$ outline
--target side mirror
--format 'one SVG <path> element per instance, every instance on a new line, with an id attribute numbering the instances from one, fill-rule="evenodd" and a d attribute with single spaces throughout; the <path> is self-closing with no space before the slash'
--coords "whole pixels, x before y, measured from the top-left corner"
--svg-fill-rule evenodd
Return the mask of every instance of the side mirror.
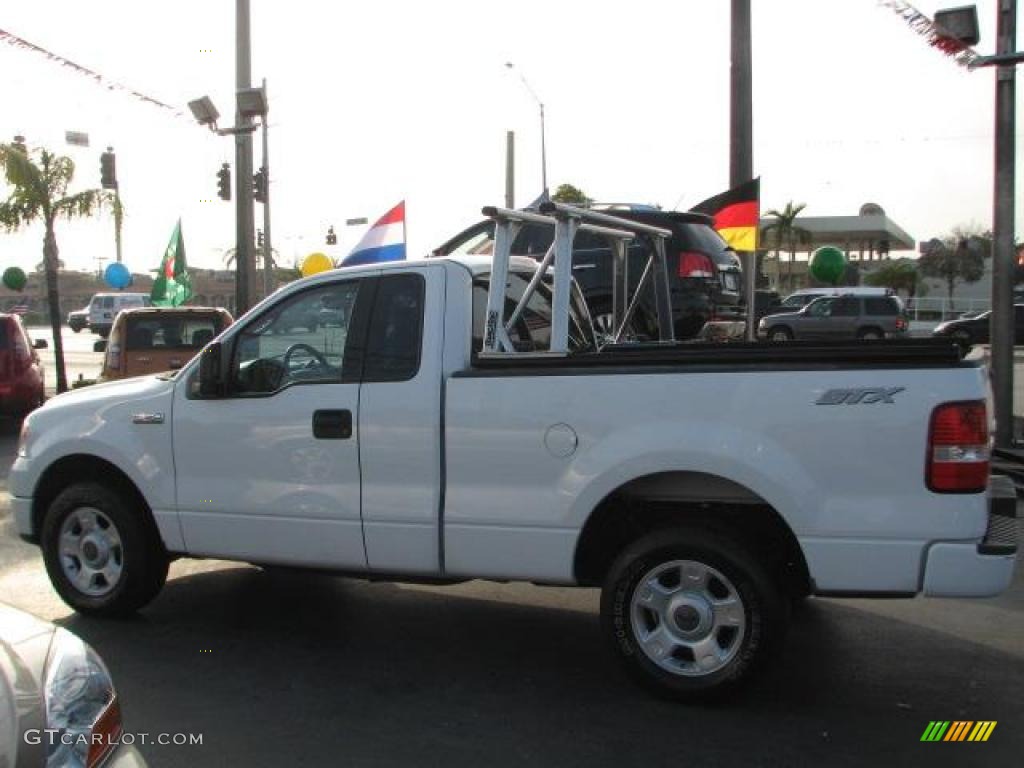
<path id="1" fill-rule="evenodd" d="M 37 350 L 42 349 L 48 349 L 48 342 L 44 339 L 37 339 L 33 341 L 33 348 Z"/>
<path id="2" fill-rule="evenodd" d="M 107 340 L 101 339 L 94 342 L 93 349 L 94 352 L 104 353 L 107 348 Z"/>
<path id="3" fill-rule="evenodd" d="M 201 353 L 199 372 L 199 396 L 204 397 L 214 398 L 220 396 L 223 390 L 222 373 L 222 346 L 220 342 L 213 342 L 206 346 Z"/>

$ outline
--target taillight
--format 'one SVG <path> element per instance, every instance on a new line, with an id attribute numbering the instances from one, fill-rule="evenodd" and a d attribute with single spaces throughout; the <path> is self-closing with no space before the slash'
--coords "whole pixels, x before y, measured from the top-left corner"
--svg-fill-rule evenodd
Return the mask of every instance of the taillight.
<path id="1" fill-rule="evenodd" d="M 908 324 L 906 319 L 902 317 L 898 317 L 896 321 L 895 326 L 897 331 L 903 331 L 907 330 Z"/>
<path id="2" fill-rule="evenodd" d="M 112 370 L 120 370 L 121 364 L 121 352 L 120 345 L 116 343 L 109 345 L 106 354 L 105 367 Z"/>
<path id="3" fill-rule="evenodd" d="M 711 259 L 704 253 L 684 251 L 679 253 L 678 274 L 679 278 L 714 278 L 714 265 Z"/>
<path id="4" fill-rule="evenodd" d="M 930 490 L 941 493 L 975 493 L 985 491 L 988 482 L 990 465 L 990 452 L 987 413 L 985 400 L 941 404 L 933 411 L 929 431 L 926 483 Z"/>

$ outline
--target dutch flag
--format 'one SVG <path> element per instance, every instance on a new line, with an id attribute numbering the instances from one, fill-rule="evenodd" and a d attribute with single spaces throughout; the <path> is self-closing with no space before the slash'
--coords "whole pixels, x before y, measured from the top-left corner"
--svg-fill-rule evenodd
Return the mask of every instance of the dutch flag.
<path id="1" fill-rule="evenodd" d="M 406 260 L 405 225 L 405 202 L 402 201 L 383 216 L 369 229 L 360 241 L 342 261 L 340 267 L 402 260 Z"/>

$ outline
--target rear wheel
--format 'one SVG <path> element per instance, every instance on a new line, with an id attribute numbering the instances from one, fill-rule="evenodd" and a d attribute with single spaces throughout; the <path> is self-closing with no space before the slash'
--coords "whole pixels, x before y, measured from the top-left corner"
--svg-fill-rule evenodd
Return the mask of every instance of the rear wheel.
<path id="1" fill-rule="evenodd" d="M 591 306 L 591 314 L 594 330 L 600 342 L 605 343 L 611 343 L 615 332 L 614 317 L 612 303 L 609 299 L 596 299 Z M 636 313 L 626 328 L 621 340 L 625 342 L 642 340 L 649 337 L 637 320 Z"/>
<path id="2" fill-rule="evenodd" d="M 704 531 L 684 528 L 655 532 L 630 545 L 613 564 L 603 588 L 601 606 L 602 629 L 615 654 L 639 683 L 665 696 L 690 700 L 718 698 L 733 691 L 755 671 L 784 629 L 785 608 L 778 589 L 757 559 L 729 539 Z"/>
<path id="3" fill-rule="evenodd" d="M 120 616 L 132 613 L 150 602 L 161 589 L 166 579 L 169 561 L 155 526 L 145 510 L 128 501 L 127 495 L 95 483 L 77 483 L 62 491 L 51 504 L 43 523 L 41 544 L 44 560 L 50 580 L 63 600 L 79 613 L 101 616 Z"/>
<path id="4" fill-rule="evenodd" d="M 884 339 L 884 334 L 880 329 L 874 328 L 865 328 L 858 331 L 857 338 L 864 341 L 875 341 Z"/>
<path id="5" fill-rule="evenodd" d="M 791 341 L 793 338 L 793 334 L 791 330 L 784 326 L 778 326 L 770 329 L 767 337 L 769 341 L 776 342 L 782 342 Z"/>

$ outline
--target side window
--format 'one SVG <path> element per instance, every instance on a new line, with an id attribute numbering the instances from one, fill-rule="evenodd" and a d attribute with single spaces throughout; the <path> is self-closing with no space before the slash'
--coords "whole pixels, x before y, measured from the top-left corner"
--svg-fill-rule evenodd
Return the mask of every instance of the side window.
<path id="1" fill-rule="evenodd" d="M 232 367 L 232 390 L 239 394 L 270 394 L 292 384 L 309 383 L 340 383 L 349 326 L 360 283 L 356 280 L 320 286 L 303 292 L 278 304 L 249 323 L 237 337 Z M 320 326 L 320 313 L 325 308 L 338 310 L 336 317 L 338 324 Z"/>
<path id="2" fill-rule="evenodd" d="M 113 308 L 114 304 L 114 297 L 110 296 L 102 298 L 102 309 L 109 309 Z"/>
<path id="3" fill-rule="evenodd" d="M 816 301 L 810 304 L 807 310 L 807 315 L 814 317 L 831 317 L 834 300 L 830 299 L 825 299 Z"/>
<path id="4" fill-rule="evenodd" d="M 404 381 L 414 377 L 419 370 L 423 322 L 424 282 L 421 276 L 413 274 L 384 276 L 379 281 L 371 317 L 364 368 L 363 381 L 373 382 Z"/>
<path id="5" fill-rule="evenodd" d="M 834 301 L 832 305 L 832 317 L 855 317 L 859 314 L 860 306 L 860 302 L 858 298 L 846 297 Z"/>
<path id="6" fill-rule="evenodd" d="M 511 254 L 538 257 L 542 257 L 550 246 L 554 237 L 554 228 L 546 225 L 526 224 L 521 229 L 514 241 L 511 250 Z"/>
<path id="7" fill-rule="evenodd" d="M 889 298 L 866 298 L 865 303 L 866 307 L 865 314 L 879 316 L 894 316 L 899 314 L 899 306 L 896 301 Z"/>

